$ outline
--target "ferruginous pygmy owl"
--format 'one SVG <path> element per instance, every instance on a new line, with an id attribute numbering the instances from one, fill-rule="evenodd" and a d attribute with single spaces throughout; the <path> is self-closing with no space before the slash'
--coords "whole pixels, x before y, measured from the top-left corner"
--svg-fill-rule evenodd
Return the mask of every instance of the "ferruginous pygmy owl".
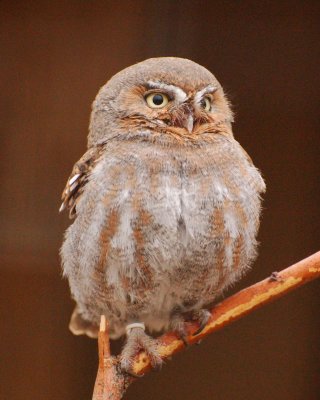
<path id="1" fill-rule="evenodd" d="M 72 333 L 96 337 L 101 314 L 109 320 L 111 338 L 128 337 L 120 358 L 123 369 L 130 371 L 133 358 L 139 349 L 146 350 L 154 366 L 161 363 L 157 350 L 157 341 L 148 334 L 173 328 L 184 339 L 185 335 L 183 320 L 188 316 L 199 321 L 201 327 L 206 323 L 209 313 L 205 309 L 223 290 L 242 276 L 256 256 L 256 236 L 259 224 L 261 194 L 265 189 L 264 181 L 247 154 L 233 136 L 231 124 L 233 119 L 229 104 L 220 84 L 208 70 L 190 60 L 170 57 L 150 59 L 129 67 L 112 77 L 100 90 L 93 104 L 88 139 L 88 150 L 75 165 L 63 193 L 62 209 L 68 208 L 75 220 L 66 232 L 61 252 L 64 275 L 68 278 L 72 295 L 77 304 L 70 323 Z"/>

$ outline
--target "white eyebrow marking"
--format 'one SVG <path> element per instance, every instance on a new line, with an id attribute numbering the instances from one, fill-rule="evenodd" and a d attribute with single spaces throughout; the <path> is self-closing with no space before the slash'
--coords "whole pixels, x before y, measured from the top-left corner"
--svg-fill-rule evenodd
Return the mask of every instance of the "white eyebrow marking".
<path id="1" fill-rule="evenodd" d="M 195 99 L 195 103 L 200 103 L 201 100 L 206 93 L 212 93 L 218 89 L 218 87 L 217 86 L 209 85 L 208 86 L 201 90 L 197 92 L 194 98 Z"/>
<path id="2" fill-rule="evenodd" d="M 169 85 L 162 82 L 156 81 L 148 81 L 148 85 L 152 88 L 159 89 L 163 89 L 169 92 L 173 92 L 174 93 L 176 98 L 179 102 L 185 102 L 183 101 L 187 100 L 187 94 L 179 87 L 173 85 Z"/>

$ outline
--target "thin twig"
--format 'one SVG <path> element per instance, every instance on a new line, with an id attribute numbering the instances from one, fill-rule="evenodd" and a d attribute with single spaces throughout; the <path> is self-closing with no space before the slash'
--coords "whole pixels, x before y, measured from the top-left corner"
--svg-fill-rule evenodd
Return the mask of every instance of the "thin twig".
<path id="1" fill-rule="evenodd" d="M 98 338 L 99 360 L 99 365 L 92 400 L 121 400 L 127 387 L 130 383 L 132 379 L 119 370 L 116 357 L 112 356 L 110 352 L 109 329 L 109 325 L 105 316 L 101 316 L 100 327 Z"/>
<path id="2" fill-rule="evenodd" d="M 198 342 L 213 332 L 225 326 L 258 308 L 282 296 L 304 284 L 310 281 L 320 277 L 320 252 L 318 252 L 303 260 L 280 272 L 273 272 L 270 277 L 247 288 L 242 290 L 213 307 L 211 311 L 211 317 L 204 329 L 198 334 L 194 336 L 192 335 L 200 328 L 196 322 L 189 322 L 185 324 L 189 335 L 187 339 L 190 344 Z M 117 400 L 121 399 L 126 389 L 133 380 L 119 370 L 116 358 L 110 356 L 108 329 L 100 330 L 99 337 L 99 367 L 94 392 L 93 400 Z M 184 348 L 184 343 L 174 332 L 170 332 L 163 335 L 158 339 L 160 344 L 159 349 L 159 353 L 162 359 L 167 359 Z M 149 358 L 145 352 L 140 352 L 135 359 L 132 370 L 137 375 L 144 375 L 151 367 Z M 102 321 L 105 321 L 105 317 L 102 317 Z M 109 393 L 109 397 L 105 394 Z"/>

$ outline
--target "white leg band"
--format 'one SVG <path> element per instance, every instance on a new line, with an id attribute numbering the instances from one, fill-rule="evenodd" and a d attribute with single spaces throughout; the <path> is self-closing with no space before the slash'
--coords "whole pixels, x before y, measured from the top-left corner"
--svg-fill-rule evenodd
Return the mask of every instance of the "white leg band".
<path id="1" fill-rule="evenodd" d="M 129 335 L 132 329 L 137 328 L 143 329 L 144 332 L 145 330 L 145 324 L 143 323 L 135 322 L 137 323 L 132 323 L 127 325 L 126 328 L 126 334 Z"/>

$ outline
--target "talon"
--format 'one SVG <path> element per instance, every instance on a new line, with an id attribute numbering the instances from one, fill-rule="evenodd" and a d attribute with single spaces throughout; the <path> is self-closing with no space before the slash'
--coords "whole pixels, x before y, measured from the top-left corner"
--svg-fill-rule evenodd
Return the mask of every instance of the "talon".
<path id="1" fill-rule="evenodd" d="M 144 377 L 145 374 L 135 374 L 134 372 L 125 370 L 121 368 L 123 372 L 124 372 L 128 375 L 133 378 L 140 378 Z"/>
<path id="2" fill-rule="evenodd" d="M 206 323 L 201 323 L 199 328 L 192 334 L 192 336 L 196 336 L 202 332 L 206 325 Z"/>
<path id="3" fill-rule="evenodd" d="M 280 277 L 279 272 L 275 271 L 273 272 L 272 272 L 269 278 L 270 281 L 275 281 L 280 282 L 278 281 L 283 281 L 283 277 L 282 279 L 281 276 Z"/>
<path id="4" fill-rule="evenodd" d="M 199 310 L 195 315 L 193 319 L 198 320 L 198 321 L 200 325 L 198 329 L 192 334 L 192 336 L 196 336 L 201 333 L 206 326 L 211 316 L 211 314 L 208 310 L 202 309 L 203 310 Z"/>
<path id="5" fill-rule="evenodd" d="M 161 358 L 161 362 L 159 362 L 153 365 L 152 363 L 151 363 L 153 370 L 153 371 L 158 372 L 162 369 L 163 361 Z M 141 375 L 142 376 L 145 374 Z"/>
<path id="6" fill-rule="evenodd" d="M 190 347 L 188 346 L 190 345 L 187 339 L 187 335 L 185 334 L 178 334 L 179 337 L 182 341 L 186 347 Z"/>

